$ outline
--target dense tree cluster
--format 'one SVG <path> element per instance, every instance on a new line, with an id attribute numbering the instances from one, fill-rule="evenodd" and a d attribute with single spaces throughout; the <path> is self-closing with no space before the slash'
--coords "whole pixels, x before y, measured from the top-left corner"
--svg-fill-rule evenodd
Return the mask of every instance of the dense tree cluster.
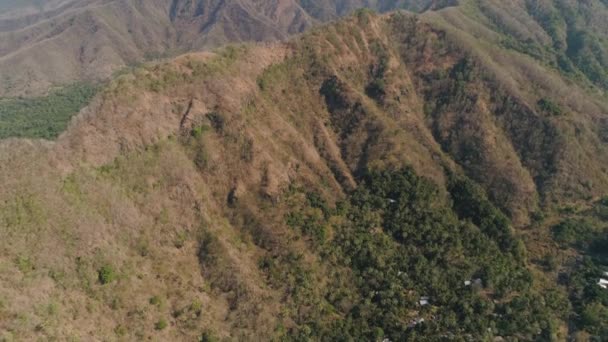
<path id="1" fill-rule="evenodd" d="M 0 139 L 11 137 L 36 138 L 53 139 L 63 132 L 72 116 L 79 112 L 82 108 L 88 104 L 96 92 L 96 87 L 89 85 L 73 85 L 51 92 L 46 96 L 35 98 L 22 98 L 0 99 Z"/>
<path id="2" fill-rule="evenodd" d="M 452 203 L 447 202 L 433 183 L 417 176 L 410 168 L 399 171 L 368 172 L 362 178 L 358 189 L 351 194 L 348 200 L 330 210 L 318 195 L 308 195 L 308 206 L 318 208 L 317 212 L 306 209 L 287 215 L 287 223 L 307 236 L 312 234 L 311 242 L 325 261 L 334 264 L 336 270 L 345 266 L 348 272 L 336 272 L 322 302 L 332 309 L 310 315 L 301 321 L 298 329 L 289 332 L 290 339 L 353 340 L 405 340 L 423 336 L 428 339 L 463 338 L 481 339 L 493 336 L 511 336 L 529 339 L 555 335 L 557 329 L 556 320 L 563 308 L 568 306 L 568 300 L 555 291 L 542 294 L 532 291 L 532 278 L 525 265 L 525 247 L 512 234 L 508 219 L 488 201 L 482 190 L 466 179 L 455 178 L 450 185 Z M 333 222 L 330 234 L 318 234 L 326 221 Z M 340 278 L 348 276 L 354 280 L 352 285 Z M 289 267 L 304 272 L 302 268 Z"/>

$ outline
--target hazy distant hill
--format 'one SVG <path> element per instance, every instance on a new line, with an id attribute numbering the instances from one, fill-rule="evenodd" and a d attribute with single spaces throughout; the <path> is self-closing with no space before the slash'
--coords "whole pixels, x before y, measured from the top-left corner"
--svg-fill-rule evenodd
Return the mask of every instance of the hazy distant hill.
<path id="1" fill-rule="evenodd" d="M 49 1 L 41 0 L 4 0 L 0 2 L 0 11 L 6 12 L 2 15 L 6 13 L 11 13 L 16 10 L 19 10 L 25 8 L 32 10 L 33 9 L 40 9 L 43 3 Z"/>
<path id="2" fill-rule="evenodd" d="M 229 42 L 285 39 L 289 34 L 298 33 L 321 21 L 330 20 L 349 13 L 356 8 L 369 7 L 379 11 L 386 11 L 400 8 L 418 11 L 441 8 L 459 3 L 455 0 L 365 1 L 348 0 L 338 1 L 304 0 L 245 1 L 127 0 L 49 0 L 25 2 L 4 2 L 5 9 L 14 8 L 5 15 L 0 15 L 0 96 L 43 94 L 51 85 L 61 85 L 78 81 L 103 80 L 122 67 L 151 58 L 172 55 L 182 52 L 212 48 Z M 606 38 L 606 5 L 600 1 L 533 1 L 495 2 L 491 0 L 482 2 L 474 8 L 466 0 L 462 7 L 470 7 L 478 26 L 490 20 L 492 28 L 506 35 L 504 43 L 536 57 L 545 58 L 549 62 L 571 73 L 581 72 L 593 82 L 604 87 L 608 84 L 608 57 Z"/>
<path id="3" fill-rule="evenodd" d="M 124 66 L 151 58 L 194 50 L 212 48 L 228 42 L 273 40 L 286 38 L 290 34 L 301 32 L 321 20 L 334 19 L 366 4 L 362 1 L 340 1 L 336 2 L 280 0 L 266 1 L 245 0 L 233 1 L 215 0 L 205 1 L 175 0 L 50 0 L 40 1 L 4 3 L 0 10 L 14 9 L 2 17 L 0 13 L 0 96 L 43 94 L 50 86 L 84 80 L 89 81 L 103 79 Z M 389 2 L 380 1 L 369 5 L 381 10 L 389 10 L 397 7 L 418 10 L 426 9 L 432 1 L 411 1 Z"/>

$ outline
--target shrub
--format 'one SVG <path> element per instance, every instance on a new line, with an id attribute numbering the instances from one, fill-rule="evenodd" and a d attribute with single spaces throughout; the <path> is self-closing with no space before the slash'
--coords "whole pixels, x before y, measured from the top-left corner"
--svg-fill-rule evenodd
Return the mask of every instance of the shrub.
<path id="1" fill-rule="evenodd" d="M 206 115 L 206 116 L 210 122 L 214 130 L 219 133 L 222 133 L 225 125 L 225 119 L 223 115 L 218 112 L 211 112 Z"/>
<path id="2" fill-rule="evenodd" d="M 385 97 L 386 93 L 386 84 L 384 80 L 385 79 L 374 79 L 366 88 L 365 90 L 367 95 L 372 98 L 378 101 L 380 101 Z"/>
<path id="3" fill-rule="evenodd" d="M 598 334 L 601 327 L 606 327 L 608 323 L 608 308 L 600 303 L 596 303 L 598 302 L 586 305 L 583 310 L 581 317 L 581 324 L 587 329 Z"/>
<path id="4" fill-rule="evenodd" d="M 558 268 L 558 262 L 555 257 L 555 256 L 551 254 L 548 254 L 543 257 L 542 262 L 543 265 L 547 271 L 556 271 Z"/>
<path id="5" fill-rule="evenodd" d="M 531 214 L 531 218 L 534 223 L 540 223 L 544 222 L 545 218 L 546 218 L 544 213 L 541 211 L 536 211 Z"/>
<path id="6" fill-rule="evenodd" d="M 162 299 L 158 296 L 154 296 L 150 298 L 149 302 L 151 305 L 158 306 L 162 303 Z"/>
<path id="7" fill-rule="evenodd" d="M 128 333 L 128 329 L 123 325 L 121 325 L 119 324 L 114 330 L 115 334 L 118 336 L 122 337 L 124 336 Z"/>
<path id="8" fill-rule="evenodd" d="M 216 236 L 209 233 L 205 232 L 202 237 L 200 244 L 199 251 L 199 260 L 203 266 L 210 266 L 214 265 L 218 262 L 223 251 L 221 244 L 219 240 Z"/>
<path id="9" fill-rule="evenodd" d="M 366 8 L 360 8 L 362 9 L 358 9 L 354 12 L 354 16 L 356 16 L 360 24 L 366 25 L 369 23 L 370 19 L 375 13 L 372 9 Z"/>
<path id="10" fill-rule="evenodd" d="M 160 319 L 159 321 L 155 323 L 155 330 L 159 330 L 157 331 L 164 330 L 168 325 L 168 324 L 165 319 Z"/>
<path id="11" fill-rule="evenodd" d="M 329 207 L 327 203 L 318 193 L 314 192 L 308 192 L 306 195 L 309 204 L 312 208 L 316 208 L 321 210 L 326 218 L 330 216 L 330 211 Z"/>
<path id="12" fill-rule="evenodd" d="M 108 284 L 114 281 L 117 277 L 116 273 L 112 267 L 113 266 L 107 265 L 103 265 L 98 271 L 98 276 L 99 282 L 103 285 Z"/>
<path id="13" fill-rule="evenodd" d="M 194 127 L 191 131 L 191 136 L 198 139 L 199 138 L 202 136 L 206 126 L 196 126 L 198 127 Z"/>
<path id="14" fill-rule="evenodd" d="M 574 247 L 587 248 L 590 241 L 594 240 L 595 233 L 594 232 L 594 227 L 588 222 L 581 220 L 567 219 L 553 227 L 553 236 L 556 241 L 563 245 L 568 245 Z"/>
<path id="15" fill-rule="evenodd" d="M 30 258 L 28 257 L 19 256 L 16 261 L 16 262 L 18 268 L 22 273 L 26 273 L 31 271 L 35 269 L 35 267 Z"/>
<path id="16" fill-rule="evenodd" d="M 563 109 L 556 103 L 548 99 L 544 98 L 543 98 L 538 101 L 538 106 L 541 111 L 550 115 L 557 116 L 562 115 L 563 113 Z"/>
<path id="17" fill-rule="evenodd" d="M 219 340 L 213 333 L 208 330 L 205 330 L 202 334 L 199 339 L 199 342 L 218 342 Z"/>
<path id="18" fill-rule="evenodd" d="M 190 310 L 198 317 L 202 314 L 202 303 L 198 300 L 196 300 L 192 302 L 190 306 Z"/>

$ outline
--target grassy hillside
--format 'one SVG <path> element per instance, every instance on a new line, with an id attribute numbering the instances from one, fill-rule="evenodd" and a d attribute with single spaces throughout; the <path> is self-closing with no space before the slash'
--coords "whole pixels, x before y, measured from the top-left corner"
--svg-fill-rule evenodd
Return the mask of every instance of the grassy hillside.
<path id="1" fill-rule="evenodd" d="M 381 16 L 364 11 L 281 44 L 233 46 L 213 53 L 189 54 L 164 63 L 150 64 L 121 76 L 103 89 L 55 143 L 13 140 L 0 143 L 0 307 L 0 330 L 4 339 L 197 340 L 323 340 L 486 339 L 527 340 L 606 339 L 608 295 L 596 284 L 607 266 L 603 249 L 606 229 L 603 198 L 608 192 L 607 153 L 601 127 L 608 105 L 595 86 L 572 78 L 543 61 L 496 43 L 505 36 L 475 25 L 476 7 L 460 7 L 420 16 L 398 13 Z"/>

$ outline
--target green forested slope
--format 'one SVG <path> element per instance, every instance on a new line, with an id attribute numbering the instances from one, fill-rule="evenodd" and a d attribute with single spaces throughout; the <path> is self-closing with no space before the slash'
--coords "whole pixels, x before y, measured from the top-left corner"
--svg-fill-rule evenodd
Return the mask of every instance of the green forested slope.
<path id="1" fill-rule="evenodd" d="M 73 85 L 61 89 L 52 91 L 47 96 L 34 98 L 10 98 L 0 100 L 0 139 L 12 137 L 54 139 L 65 130 L 70 119 L 89 103 L 96 91 L 96 87 L 88 85 Z"/>

